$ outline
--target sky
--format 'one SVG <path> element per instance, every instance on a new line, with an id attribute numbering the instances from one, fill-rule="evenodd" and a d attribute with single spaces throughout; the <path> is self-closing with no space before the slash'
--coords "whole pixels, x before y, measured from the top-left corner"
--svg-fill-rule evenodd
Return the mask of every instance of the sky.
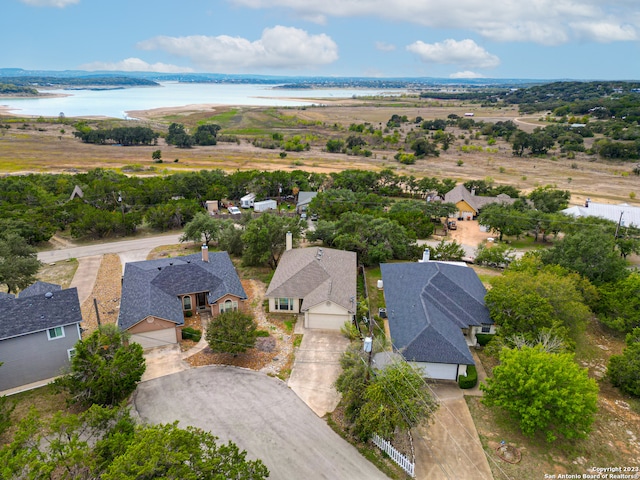
<path id="1" fill-rule="evenodd" d="M 317 76 L 412 77 L 519 79 L 640 80 L 640 0 L 204 0 L 0 0 L 0 23 L 4 39 L 0 54 L 0 67 L 45 70 L 100 70 Z"/>

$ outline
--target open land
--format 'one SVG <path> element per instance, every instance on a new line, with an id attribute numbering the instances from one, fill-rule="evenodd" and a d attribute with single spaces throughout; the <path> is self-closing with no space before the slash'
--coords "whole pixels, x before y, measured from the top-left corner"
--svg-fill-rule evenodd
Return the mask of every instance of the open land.
<path id="1" fill-rule="evenodd" d="M 349 99 L 328 103 L 324 106 L 280 108 L 268 107 L 234 107 L 210 105 L 193 105 L 128 113 L 141 124 L 162 131 L 172 122 L 182 123 L 189 129 L 203 123 L 217 123 L 223 128 L 219 134 L 234 141 L 219 141 L 217 145 L 183 149 L 168 145 L 160 138 L 158 145 L 130 147 L 85 144 L 73 136 L 74 126 L 57 124 L 55 119 L 18 118 L 0 114 L 0 122 L 10 122 L 11 128 L 0 131 L 0 173 L 13 174 L 32 172 L 76 172 L 101 167 L 150 175 L 202 169 L 221 169 L 227 171 L 258 169 L 269 171 L 293 169 L 325 173 L 353 169 L 379 170 L 390 168 L 400 175 L 420 177 L 454 178 L 459 181 L 490 178 L 497 184 L 509 184 L 525 192 L 547 183 L 572 192 L 572 203 L 583 203 L 586 198 L 606 203 L 628 202 L 640 193 L 637 177 L 632 174 L 633 162 L 611 162 L 579 152 L 570 160 L 555 150 L 545 157 L 515 157 L 509 143 L 498 139 L 495 145 L 488 146 L 486 139 L 452 127 L 446 129 L 458 138 L 448 151 L 441 151 L 439 156 L 420 159 L 413 165 L 403 165 L 394 160 L 399 145 L 374 147 L 372 157 L 354 156 L 325 152 L 326 139 L 348 137 L 350 124 L 370 123 L 375 127 L 384 126 L 392 115 L 405 115 L 409 118 L 444 119 L 451 113 L 461 116 L 472 111 L 475 121 L 492 122 L 514 120 L 522 130 L 531 131 L 536 127 L 545 125 L 540 116 L 520 117 L 516 107 L 497 108 L 459 102 L 431 101 L 408 97 L 392 99 Z M 312 145 L 309 151 L 288 153 L 283 159 L 278 149 L 258 148 L 251 143 L 254 138 L 268 138 L 277 131 L 286 137 L 300 135 Z M 121 124 L 121 120 L 84 119 L 90 123 L 98 121 L 101 129 Z M 161 150 L 164 164 L 154 164 L 150 154 L 157 149 Z M 409 123 L 402 126 L 404 133 L 420 126 Z M 464 146 L 477 147 L 472 150 L 463 151 Z M 585 139 L 587 148 L 592 139 Z"/>

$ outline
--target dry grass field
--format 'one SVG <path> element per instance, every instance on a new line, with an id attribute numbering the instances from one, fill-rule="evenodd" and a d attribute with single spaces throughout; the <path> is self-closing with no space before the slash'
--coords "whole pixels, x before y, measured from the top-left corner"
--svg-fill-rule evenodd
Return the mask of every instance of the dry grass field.
<path id="1" fill-rule="evenodd" d="M 572 160 L 553 150 L 547 157 L 514 157 L 509 144 L 501 140 L 489 147 L 486 138 L 455 129 L 447 128 L 458 138 L 450 149 L 439 156 L 419 160 L 413 165 L 402 165 L 393 159 L 398 147 L 374 148 L 372 157 L 328 153 L 323 149 L 328 138 L 347 138 L 349 124 L 369 122 L 375 127 L 384 126 L 392 114 L 405 115 L 409 118 L 444 119 L 452 112 L 461 116 L 466 112 L 474 112 L 474 120 L 492 122 L 514 120 L 521 129 L 530 131 L 545 124 L 538 117 L 520 118 L 516 108 L 487 108 L 471 104 L 432 102 L 415 98 L 390 100 L 348 100 L 324 106 L 287 108 L 221 107 L 203 105 L 129 113 L 139 119 L 140 124 L 165 130 L 170 122 L 182 123 L 189 128 L 203 122 L 213 122 L 222 126 L 221 135 L 236 137 L 236 142 L 219 142 L 216 146 L 181 149 L 166 145 L 161 138 L 158 146 L 128 147 L 83 144 L 73 136 L 74 127 L 35 119 L 13 120 L 10 128 L 0 131 L 0 173 L 13 174 L 28 172 L 77 172 L 99 167 L 137 171 L 141 174 L 163 174 L 187 170 L 220 169 L 227 171 L 256 169 L 269 171 L 291 169 L 328 173 L 348 169 L 378 170 L 389 168 L 402 175 L 425 176 L 461 180 L 491 178 L 496 184 L 509 184 L 527 192 L 538 186 L 550 184 L 572 192 L 572 204 L 582 203 L 587 198 L 608 203 L 632 202 L 640 192 L 640 180 L 632 174 L 633 162 L 605 162 L 593 156 L 579 153 Z M 299 135 L 311 144 L 310 151 L 289 153 L 281 159 L 280 150 L 259 148 L 252 145 L 251 140 L 256 137 L 267 138 L 276 132 L 288 137 Z M 154 164 L 151 154 L 158 149 L 162 151 L 163 164 Z M 403 134 L 419 125 L 405 124 Z M 0 124 L 11 117 L 0 115 Z M 465 146 L 473 148 L 468 152 L 462 151 Z"/>

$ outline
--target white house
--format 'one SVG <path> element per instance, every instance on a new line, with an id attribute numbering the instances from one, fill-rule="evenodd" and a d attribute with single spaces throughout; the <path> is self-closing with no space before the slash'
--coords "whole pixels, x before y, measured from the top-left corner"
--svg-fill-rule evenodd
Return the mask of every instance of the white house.
<path id="1" fill-rule="evenodd" d="M 242 197 L 240 201 L 241 203 L 241 208 L 251 208 L 254 206 L 256 195 L 255 193 L 248 193 L 248 194 Z"/>

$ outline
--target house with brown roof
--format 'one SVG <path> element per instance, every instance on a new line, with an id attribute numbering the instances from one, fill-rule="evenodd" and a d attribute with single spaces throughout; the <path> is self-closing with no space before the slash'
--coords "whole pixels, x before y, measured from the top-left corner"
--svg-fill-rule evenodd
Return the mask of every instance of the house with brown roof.
<path id="1" fill-rule="evenodd" d="M 290 242 L 287 242 L 287 249 L 283 254 L 266 293 L 269 303 L 270 312 L 287 313 L 304 316 L 304 328 L 339 330 L 347 322 L 352 321 L 356 312 L 357 267 L 356 253 L 323 247 L 315 247 L 292 249 Z"/>
<path id="2" fill-rule="evenodd" d="M 453 189 L 445 194 L 444 202 L 455 204 L 458 210 L 455 215 L 460 220 L 471 220 L 478 216 L 481 209 L 488 204 L 497 203 L 508 205 L 513 204 L 517 199 L 513 198 L 505 194 L 500 194 L 496 197 L 482 196 L 478 196 L 466 189 L 463 184 L 459 184 Z"/>
<path id="3" fill-rule="evenodd" d="M 206 312 L 214 316 L 227 311 L 242 310 L 247 297 L 236 271 L 227 252 L 209 252 L 207 247 L 203 245 L 201 253 L 178 257 L 127 263 L 124 272 L 121 303 L 117 326 L 131 334 L 131 339 L 146 348 L 178 343 L 186 316 L 199 312 Z"/>

